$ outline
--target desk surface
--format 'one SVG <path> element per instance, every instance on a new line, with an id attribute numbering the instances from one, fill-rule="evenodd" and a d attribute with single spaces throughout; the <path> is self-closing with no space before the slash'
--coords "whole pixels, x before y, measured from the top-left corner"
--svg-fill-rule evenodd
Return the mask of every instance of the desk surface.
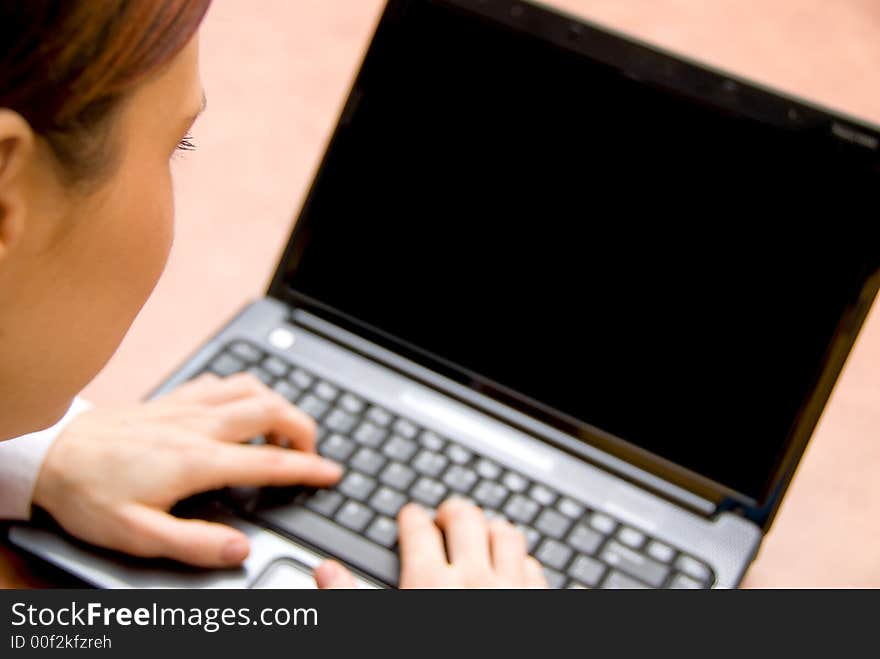
<path id="1" fill-rule="evenodd" d="M 117 355 L 85 392 L 97 404 L 137 400 L 240 307 L 263 291 L 315 169 L 384 0 L 300 0 L 262 0 L 258 12 L 248 0 L 224 0 L 213 5 L 202 33 L 202 64 L 209 109 L 193 130 L 198 150 L 176 162 L 177 237 L 168 269 Z M 770 85 L 880 123 L 880 5 L 874 0 L 780 0 L 744 2 L 740 0 L 551 0 L 547 3 Z M 772 530 L 746 580 L 747 586 L 880 586 L 880 312 L 875 308 L 841 379 Z M 0 555 L 0 583 L 35 583 L 14 556 L 6 556 L 5 578 Z"/>

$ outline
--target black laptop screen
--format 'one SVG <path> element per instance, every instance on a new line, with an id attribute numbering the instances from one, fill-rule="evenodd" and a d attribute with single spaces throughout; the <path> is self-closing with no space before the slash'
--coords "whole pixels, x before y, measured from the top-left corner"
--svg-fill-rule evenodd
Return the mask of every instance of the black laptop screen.
<path id="1" fill-rule="evenodd" d="M 616 436 L 756 499 L 767 490 L 797 414 L 814 383 L 842 312 L 862 286 L 880 243 L 872 210 L 879 183 L 870 150 L 792 127 L 780 128 L 630 79 L 589 58 L 436 3 L 418 2 L 379 35 L 361 73 L 359 97 L 331 149 L 301 220 L 301 250 L 292 266 L 288 284 L 300 294 L 472 374 Z"/>

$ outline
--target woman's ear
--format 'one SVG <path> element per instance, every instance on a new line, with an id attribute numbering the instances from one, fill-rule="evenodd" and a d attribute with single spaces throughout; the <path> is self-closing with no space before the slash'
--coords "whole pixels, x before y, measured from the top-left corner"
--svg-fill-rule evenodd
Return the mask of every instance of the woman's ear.
<path id="1" fill-rule="evenodd" d="M 0 264 L 5 259 L 11 247 L 17 240 L 23 231 L 27 210 L 27 201 L 25 173 L 29 161 L 34 157 L 35 139 L 33 131 L 28 123 L 20 114 L 5 108 L 0 108 Z"/>

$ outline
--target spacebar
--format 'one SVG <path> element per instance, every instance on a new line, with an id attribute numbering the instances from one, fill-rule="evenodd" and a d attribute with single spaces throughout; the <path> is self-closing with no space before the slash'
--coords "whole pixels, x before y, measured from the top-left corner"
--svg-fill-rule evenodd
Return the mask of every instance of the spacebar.
<path id="1" fill-rule="evenodd" d="M 282 533 L 291 535 L 306 541 L 329 554 L 362 570 L 371 576 L 390 585 L 397 586 L 399 582 L 399 560 L 396 554 L 300 506 L 294 505 L 256 512 L 255 516 Z"/>

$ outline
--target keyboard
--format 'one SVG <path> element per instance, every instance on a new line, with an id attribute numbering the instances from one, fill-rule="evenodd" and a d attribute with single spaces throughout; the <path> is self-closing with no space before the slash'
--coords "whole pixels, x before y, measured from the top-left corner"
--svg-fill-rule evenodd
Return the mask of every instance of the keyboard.
<path id="1" fill-rule="evenodd" d="M 479 454 L 464 445 L 386 409 L 249 342 L 240 340 L 229 344 L 217 353 L 205 369 L 222 377 L 247 371 L 315 419 L 318 425 L 317 452 L 343 465 L 347 472 L 333 489 L 279 488 L 227 492 L 226 500 L 243 514 L 276 531 L 304 542 L 355 567 L 371 577 L 390 586 L 398 585 L 399 573 L 396 515 L 402 506 L 412 500 L 431 511 L 452 494 L 470 500 L 483 509 L 488 517 L 504 517 L 524 531 L 530 553 L 541 562 L 551 588 L 710 588 L 716 577 L 707 563 L 556 490 Z"/>

